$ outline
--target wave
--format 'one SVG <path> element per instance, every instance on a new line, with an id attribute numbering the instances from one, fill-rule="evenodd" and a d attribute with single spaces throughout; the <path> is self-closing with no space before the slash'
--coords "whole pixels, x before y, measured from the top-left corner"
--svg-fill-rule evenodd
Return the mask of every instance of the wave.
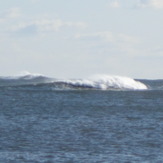
<path id="1" fill-rule="evenodd" d="M 49 78 L 41 74 L 36 73 L 32 73 L 25 71 L 22 72 L 20 74 L 12 76 L 1 76 L 0 79 L 5 79 L 3 80 L 8 79 L 15 80 L 19 80 L 23 79 L 28 80 L 32 79 L 32 80 L 36 78 Z"/>
<path id="2" fill-rule="evenodd" d="M 17 86 L 32 86 L 52 88 L 55 90 L 62 89 L 60 90 L 75 89 L 81 89 L 86 90 L 84 89 L 103 90 L 145 90 L 149 88 L 144 84 L 144 83 L 137 80 L 131 79 L 133 78 L 119 76 L 101 75 L 96 75 L 86 79 L 67 79 L 69 80 L 52 78 L 39 74 L 32 74 L 27 72 L 17 76 L 1 77 L 0 78 L 0 86 L 3 87 L 10 86 L 8 87 Z"/>
<path id="3" fill-rule="evenodd" d="M 21 75 L 9 76 L 4 76 L 6 77 L 2 76 L 0 78 L 0 85 L 1 87 L 6 86 L 16 86 L 31 85 L 35 85 L 43 83 L 47 83 L 51 81 L 54 81 L 54 79 L 47 77 L 41 74 L 34 74 L 26 72 L 24 73 L 19 74 Z"/>
<path id="4" fill-rule="evenodd" d="M 69 80 L 59 81 L 61 82 L 74 87 L 86 88 L 90 88 L 104 90 L 112 90 L 116 89 L 123 90 L 139 90 L 148 89 L 146 85 L 140 82 L 130 78 L 126 77 L 117 76 L 99 75 L 97 75 L 88 79 L 73 80 Z"/>

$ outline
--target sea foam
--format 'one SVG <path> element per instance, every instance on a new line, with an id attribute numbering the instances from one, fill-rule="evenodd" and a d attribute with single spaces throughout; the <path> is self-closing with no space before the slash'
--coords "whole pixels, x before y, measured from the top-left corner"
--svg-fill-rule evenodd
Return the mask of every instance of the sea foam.
<path id="1" fill-rule="evenodd" d="M 8 86 L 31 85 L 40 85 L 40 84 L 48 86 L 53 86 L 54 88 L 65 89 L 89 89 L 108 90 L 145 90 L 149 88 L 144 84 L 141 82 L 128 77 L 117 76 L 109 75 L 97 75 L 84 79 L 59 79 L 47 77 L 43 75 L 39 74 L 33 74 L 26 72 L 23 73 L 19 75 L 7 77 L 0 77 L 0 86 Z"/>
<path id="2" fill-rule="evenodd" d="M 128 77 L 117 76 L 101 75 L 98 75 L 91 77 L 87 79 L 69 80 L 63 80 L 59 82 L 65 82 L 63 83 L 69 84 L 75 87 L 79 87 L 92 88 L 104 90 L 113 89 L 119 89 L 136 90 L 143 90 L 148 89 L 146 85 L 140 82 Z"/>

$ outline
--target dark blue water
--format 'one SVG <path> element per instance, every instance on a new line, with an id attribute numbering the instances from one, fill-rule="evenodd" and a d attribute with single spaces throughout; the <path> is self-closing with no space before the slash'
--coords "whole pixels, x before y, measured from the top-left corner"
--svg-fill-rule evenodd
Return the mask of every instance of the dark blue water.
<path id="1" fill-rule="evenodd" d="M 33 85 L 24 86 L 0 87 L 0 162 L 5 163 L 120 163 L 140 162 L 151 163 L 163 163 L 163 90 L 153 89 L 155 90 L 140 90 L 134 91 L 130 90 L 125 91 L 115 90 L 89 90 L 91 89 L 62 90 L 52 89 L 53 86 Z"/>

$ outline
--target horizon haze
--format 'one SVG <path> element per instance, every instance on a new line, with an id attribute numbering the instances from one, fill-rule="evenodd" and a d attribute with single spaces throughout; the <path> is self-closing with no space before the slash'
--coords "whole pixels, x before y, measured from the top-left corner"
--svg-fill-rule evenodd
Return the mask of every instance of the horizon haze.
<path id="1" fill-rule="evenodd" d="M 27 71 L 31 73 L 37 73 L 52 77 L 61 78 L 85 78 L 93 75 L 100 74 L 126 76 L 134 78 L 151 79 L 163 79 L 162 68 L 163 70 L 163 24 L 161 16 L 163 13 L 163 0 L 103 0 L 99 1 L 95 0 L 68 0 L 70 1 L 62 0 L 59 1 L 55 0 L 33 0 L 23 1 L 19 0 L 9 1 L 1 1 L 0 10 L 0 42 L 1 46 L 0 51 L 0 76 L 9 76 L 18 74 L 23 71 Z"/>

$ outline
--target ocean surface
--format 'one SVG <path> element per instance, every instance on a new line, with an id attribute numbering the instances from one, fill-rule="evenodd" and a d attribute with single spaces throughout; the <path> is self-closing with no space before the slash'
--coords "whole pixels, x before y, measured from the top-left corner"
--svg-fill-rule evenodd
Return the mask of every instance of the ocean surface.
<path id="1" fill-rule="evenodd" d="M 73 79 L 65 80 L 50 78 L 40 75 L 27 74 L 23 76 L 5 77 L 0 77 L 0 163 L 135 163 L 163 163 L 163 80 L 139 80 L 126 77 L 102 75 L 95 76 L 88 79 Z"/>

